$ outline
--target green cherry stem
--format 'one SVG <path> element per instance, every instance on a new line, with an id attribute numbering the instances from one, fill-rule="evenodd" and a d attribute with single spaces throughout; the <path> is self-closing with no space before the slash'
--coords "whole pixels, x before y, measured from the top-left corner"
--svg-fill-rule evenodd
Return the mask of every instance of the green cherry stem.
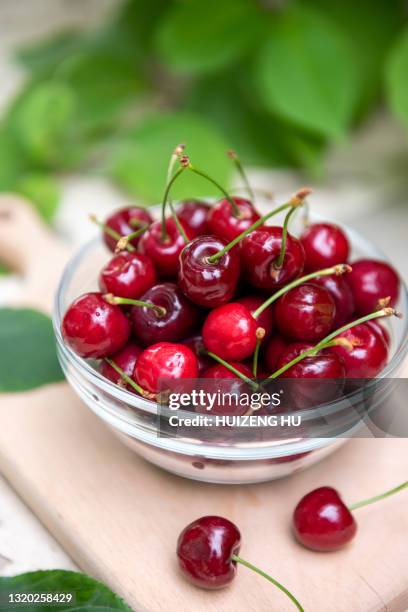
<path id="1" fill-rule="evenodd" d="M 117 232 L 104 223 L 100 222 L 94 214 L 92 214 L 88 216 L 90 220 L 99 227 L 107 234 L 115 240 L 118 241 L 123 237 Z M 135 249 L 132 244 L 128 244 L 126 247 L 129 252 L 131 252 L 135 251 Z"/>
<path id="2" fill-rule="evenodd" d="M 171 211 L 171 213 L 177 228 L 183 239 L 186 245 L 190 242 L 190 241 L 180 221 L 174 208 L 174 206 L 171 200 L 170 199 L 168 203 Z"/>
<path id="3" fill-rule="evenodd" d="M 116 253 L 123 250 L 128 249 L 129 242 L 143 234 L 148 228 L 150 224 L 144 224 L 143 226 L 131 233 L 125 236 L 122 236 L 118 241 L 116 245 L 115 251 Z"/>
<path id="4" fill-rule="evenodd" d="M 237 205 L 232 197 L 217 181 L 208 175 L 208 174 L 192 165 L 188 157 L 183 155 L 180 160 L 181 163 L 192 172 L 201 177 L 204 178 L 213 184 L 224 196 L 229 202 L 233 210 L 235 216 L 239 217 L 240 213 L 239 209 Z"/>
<path id="5" fill-rule="evenodd" d="M 259 355 L 262 339 L 257 339 L 256 345 L 253 357 L 252 371 L 255 379 L 257 377 L 258 367 Z"/>
<path id="6" fill-rule="evenodd" d="M 303 352 L 291 361 L 283 366 L 268 377 L 270 379 L 274 379 L 278 377 L 294 365 L 295 365 L 306 357 L 315 355 L 320 351 L 331 346 L 341 344 L 347 348 L 352 348 L 351 342 L 344 338 L 337 338 L 337 336 L 350 329 L 360 324 L 377 318 L 386 317 L 394 315 L 399 317 L 400 315 L 397 311 L 390 307 L 387 307 L 362 317 L 341 327 L 330 334 L 323 339 L 313 347 Z"/>
<path id="7" fill-rule="evenodd" d="M 395 494 L 408 487 L 408 481 L 405 481 L 400 485 L 385 492 L 379 495 L 361 501 L 354 504 L 349 505 L 348 508 L 351 511 L 371 504 L 386 498 Z"/>
<path id="8" fill-rule="evenodd" d="M 168 200 L 169 194 L 173 185 L 177 179 L 185 170 L 186 166 L 182 165 L 174 174 L 170 180 L 167 184 L 163 198 L 162 205 L 162 220 L 161 218 L 162 228 L 161 237 L 163 242 L 167 239 L 166 221 L 166 216 L 165 216 L 167 200 Z"/>
<path id="9" fill-rule="evenodd" d="M 166 315 L 166 309 L 163 307 L 152 303 L 139 300 L 135 299 L 126 298 L 118 296 L 109 293 L 103 295 L 104 300 L 108 303 L 114 305 L 130 305 L 149 308 L 156 312 L 157 317 L 161 318 Z"/>
<path id="10" fill-rule="evenodd" d="M 294 206 L 286 215 L 284 221 L 282 230 L 281 247 L 279 256 L 277 260 L 273 267 L 277 270 L 281 269 L 283 265 L 286 252 L 286 248 L 289 222 L 296 209 Z"/>
<path id="11" fill-rule="evenodd" d="M 314 272 L 308 274 L 293 281 L 280 289 L 271 296 L 253 312 L 253 317 L 256 318 L 267 308 L 279 298 L 290 290 L 308 281 L 319 277 L 333 275 L 341 275 L 347 272 L 350 272 L 352 268 L 347 264 L 337 264 L 337 265 Z"/>
<path id="12" fill-rule="evenodd" d="M 244 566 L 258 574 L 273 584 L 284 593 L 286 594 L 300 612 L 304 612 L 304 609 L 300 603 L 292 593 L 284 586 L 265 572 L 256 566 L 243 559 L 237 555 L 233 554 L 231 557 L 232 560 Z"/>
<path id="13" fill-rule="evenodd" d="M 258 388 L 258 385 L 253 381 L 233 366 L 217 355 L 213 353 L 208 351 L 207 355 L 225 367 L 245 382 L 250 385 L 254 388 Z"/>
<path id="14" fill-rule="evenodd" d="M 131 378 L 111 359 L 107 358 L 105 358 L 105 360 L 121 377 L 123 381 L 124 381 L 139 393 L 140 395 L 145 396 L 145 391 Z"/>
<path id="15" fill-rule="evenodd" d="M 238 156 L 234 150 L 229 150 L 227 153 L 230 158 L 233 162 L 244 184 L 246 190 L 251 200 L 255 200 L 255 195 L 242 164 Z"/>

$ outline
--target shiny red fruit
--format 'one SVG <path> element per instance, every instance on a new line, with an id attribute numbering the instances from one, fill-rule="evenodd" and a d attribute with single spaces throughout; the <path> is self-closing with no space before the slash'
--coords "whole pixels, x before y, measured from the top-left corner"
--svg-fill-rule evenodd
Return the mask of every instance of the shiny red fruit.
<path id="1" fill-rule="evenodd" d="M 231 521 L 219 516 L 205 516 L 189 524 L 180 534 L 177 544 L 177 553 L 180 569 L 185 578 L 194 585 L 207 589 L 219 589 L 229 584 L 236 575 L 236 562 L 232 560 L 232 556 L 240 551 L 241 536 L 239 530 Z"/>
<path id="2" fill-rule="evenodd" d="M 261 226 L 244 237 L 240 244 L 240 256 L 243 273 L 248 282 L 255 287 L 271 291 L 276 289 L 299 277 L 303 273 L 304 263 L 304 251 L 300 241 L 288 233 L 285 254 L 282 267 L 276 267 L 281 248 L 282 236 L 282 228 L 275 226 Z"/>
<path id="3" fill-rule="evenodd" d="M 153 304 L 165 309 L 165 313 L 161 313 L 154 309 L 143 306 L 132 306 L 130 313 L 130 319 L 133 325 L 134 334 L 137 341 L 146 346 L 155 343 L 163 341 L 178 341 L 191 334 L 198 324 L 199 316 L 199 309 L 187 299 L 175 283 L 161 283 L 151 288 L 140 297 L 142 301 Z"/>
<path id="4" fill-rule="evenodd" d="M 359 315 L 364 315 L 372 312 L 376 309 L 379 300 L 387 297 L 391 297 L 390 306 L 395 306 L 399 296 L 400 282 L 398 274 L 391 265 L 383 261 L 367 260 L 360 260 L 353 263 L 351 273 L 346 276 L 353 293 L 356 309 Z"/>
<path id="5" fill-rule="evenodd" d="M 269 337 L 273 329 L 273 311 L 271 307 L 268 307 L 256 318 L 257 324 L 265 330 L 265 340 Z M 256 309 L 264 303 L 266 297 L 262 297 L 253 295 L 247 295 L 236 300 L 237 303 L 239 303 L 247 308 L 252 315 Z"/>
<path id="6" fill-rule="evenodd" d="M 205 321 L 202 332 L 204 344 L 207 350 L 228 361 L 233 360 L 240 361 L 248 357 L 253 354 L 256 345 L 258 324 L 246 307 L 236 302 L 223 305 L 216 308 L 209 313 Z"/>
<path id="7" fill-rule="evenodd" d="M 179 286 L 188 298 L 193 302 L 202 306 L 213 308 L 225 303 L 231 299 L 235 292 L 240 273 L 240 261 L 235 249 L 230 250 L 214 263 L 210 262 L 208 258 L 222 250 L 226 246 L 226 242 L 214 236 L 200 236 L 188 244 L 181 253 L 179 265 Z"/>
<path id="8" fill-rule="evenodd" d="M 209 393 L 220 393 L 226 397 L 234 397 L 238 398 L 244 395 L 249 396 L 251 390 L 248 383 L 243 380 L 236 374 L 221 364 L 216 363 L 203 372 L 202 378 L 223 381 L 205 387 Z M 215 401 L 210 410 L 204 405 L 197 406 L 195 412 L 201 414 L 231 416 L 242 416 L 248 413 L 249 407 L 245 402 L 228 401 L 226 398 L 225 401 Z M 230 361 L 229 364 L 242 374 L 248 378 L 253 379 L 252 371 L 250 367 L 240 362 Z"/>
<path id="9" fill-rule="evenodd" d="M 208 226 L 208 214 L 211 207 L 208 203 L 197 200 L 187 200 L 182 202 L 177 206 L 176 211 L 178 217 L 190 231 L 192 237 L 196 237 L 202 235 L 210 233 Z"/>
<path id="10" fill-rule="evenodd" d="M 317 341 L 323 339 L 332 329 L 336 311 L 333 297 L 325 288 L 310 284 L 304 284 L 290 290 L 286 293 L 276 302 L 275 311 L 275 321 L 280 333 L 288 337 L 301 341 Z"/>
<path id="11" fill-rule="evenodd" d="M 200 377 L 214 362 L 207 354 L 206 350 L 204 346 L 203 340 L 201 335 L 197 335 L 186 339 L 182 341 L 182 344 L 186 345 L 193 351 L 197 358 L 198 363 L 199 375 Z"/>
<path id="12" fill-rule="evenodd" d="M 383 337 L 376 329 L 366 323 L 362 323 L 340 334 L 338 337 L 346 338 L 354 347 L 351 351 L 342 346 L 333 346 L 326 350 L 333 352 L 341 356 L 344 362 L 346 370 L 346 377 L 351 378 L 372 378 L 378 375 L 385 366 L 388 359 L 388 349 Z"/>
<path id="13" fill-rule="evenodd" d="M 71 304 L 66 312 L 62 322 L 62 333 L 65 343 L 81 357 L 90 358 L 102 358 L 114 354 L 126 344 L 129 338 L 131 329 L 129 321 L 119 306 L 108 304 L 103 298 L 101 293 L 94 292 L 85 294 L 79 297 Z"/>
<path id="14" fill-rule="evenodd" d="M 127 207 L 116 211 L 107 218 L 105 224 L 121 236 L 125 236 L 131 234 L 144 225 L 152 223 L 153 219 L 147 210 L 143 208 L 133 206 L 131 207 Z M 104 240 L 106 244 L 111 251 L 114 251 L 117 243 L 117 240 L 105 232 L 103 233 Z M 140 237 L 132 239 L 131 244 L 135 247 L 137 247 Z"/>
<path id="15" fill-rule="evenodd" d="M 133 252 L 123 251 L 112 258 L 102 269 L 99 276 L 99 287 L 102 293 L 112 293 L 113 295 L 126 298 L 137 299 L 156 283 L 156 271 L 150 258 L 145 255 Z"/>
<path id="16" fill-rule="evenodd" d="M 203 374 L 203 378 L 224 379 L 240 378 L 223 365 L 218 363 L 206 369 Z M 229 364 L 248 378 L 253 379 L 252 371 L 248 365 L 230 360 Z"/>
<path id="17" fill-rule="evenodd" d="M 333 298 L 336 306 L 336 312 L 333 324 L 333 329 L 336 329 L 340 327 L 349 320 L 355 309 L 353 294 L 349 285 L 343 276 L 332 275 L 328 276 L 323 276 L 313 279 L 312 283 L 323 287 L 329 291 Z"/>
<path id="18" fill-rule="evenodd" d="M 229 242 L 251 226 L 254 222 L 258 220 L 260 216 L 250 201 L 240 197 L 233 197 L 232 199 L 238 208 L 238 214 L 235 213 L 230 202 L 226 199 L 220 200 L 211 207 L 208 217 L 208 226 L 211 233 Z"/>
<path id="19" fill-rule="evenodd" d="M 142 352 L 137 361 L 133 376 L 137 383 L 144 389 L 152 393 L 156 393 L 160 391 L 160 379 L 195 379 L 198 375 L 198 368 L 197 359 L 192 350 L 188 347 L 182 344 L 166 342 L 160 342 L 150 346 Z"/>
<path id="20" fill-rule="evenodd" d="M 129 342 L 124 348 L 111 356 L 111 358 L 115 363 L 127 376 L 132 377 L 137 360 L 143 349 L 133 342 Z M 120 375 L 110 364 L 103 360 L 100 371 L 102 375 L 114 383 L 124 387 L 131 391 L 134 389 L 125 383 Z"/>
<path id="21" fill-rule="evenodd" d="M 293 519 L 293 528 L 296 538 L 303 546 L 316 551 L 332 551 L 339 550 L 352 540 L 356 533 L 357 526 L 353 516 L 341 499 L 337 491 L 330 487 L 321 487 L 310 492 L 301 499 L 294 512 Z"/>
<path id="22" fill-rule="evenodd" d="M 272 337 L 266 345 L 263 355 L 264 362 L 268 372 L 272 373 L 278 369 L 278 361 L 281 355 L 288 345 L 290 341 L 278 335 Z"/>
<path id="23" fill-rule="evenodd" d="M 346 263 L 349 255 L 349 243 L 347 237 L 342 229 L 336 225 L 327 223 L 313 223 L 303 233 L 300 239 L 304 248 L 306 257 L 305 267 L 307 271 L 314 271 L 333 266 L 340 263 Z"/>
<path id="24" fill-rule="evenodd" d="M 390 348 L 391 343 L 391 339 L 390 334 L 387 328 L 382 324 L 380 322 L 378 319 L 374 319 L 366 322 L 366 324 L 374 329 L 384 340 L 387 347 L 388 348 Z"/>
<path id="25" fill-rule="evenodd" d="M 155 221 L 150 227 L 142 236 L 139 243 L 138 250 L 151 258 L 160 278 L 165 279 L 176 279 L 178 274 L 179 264 L 179 256 L 185 245 L 184 239 L 177 228 L 174 219 L 168 218 L 166 221 L 166 228 L 167 234 L 165 238 L 162 237 L 162 226 L 160 221 Z M 192 238 L 189 228 L 181 222 L 188 238 Z"/>

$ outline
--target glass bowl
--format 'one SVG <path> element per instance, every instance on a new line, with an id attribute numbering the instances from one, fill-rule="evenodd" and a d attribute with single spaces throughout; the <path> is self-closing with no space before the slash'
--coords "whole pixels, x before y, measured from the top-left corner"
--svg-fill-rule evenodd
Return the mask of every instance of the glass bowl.
<path id="1" fill-rule="evenodd" d="M 354 402 L 347 396 L 345 401 L 334 401 L 326 406 L 320 406 L 317 415 L 309 410 L 307 419 L 318 419 L 325 411 L 336 418 L 330 422 L 337 426 L 325 431 L 323 436 L 305 437 L 296 433 L 269 439 L 240 436 L 233 437 L 188 435 L 167 436 L 160 427 L 162 422 L 158 414 L 163 412 L 155 402 L 142 398 L 112 383 L 100 375 L 92 361 L 82 359 L 64 344 L 60 329 L 63 316 L 70 303 L 82 293 L 97 290 L 97 276 L 99 270 L 111 256 L 101 239 L 95 239 L 84 246 L 67 265 L 60 282 L 56 297 L 53 319 L 59 361 L 69 383 L 84 402 L 129 448 L 148 461 L 175 474 L 200 481 L 228 484 L 261 482 L 287 476 L 314 464 L 333 452 L 346 442 L 359 425 L 358 420 L 343 417 L 352 413 L 350 406 Z M 407 316 L 401 321 L 393 317 L 385 322 L 391 335 L 390 361 L 380 376 L 386 378 L 396 377 L 408 347 Z M 351 260 L 360 257 L 387 259 L 380 250 L 349 227 L 339 223 L 345 230 L 352 246 Z M 408 304 L 406 287 L 402 283 L 399 309 L 406 314 Z M 311 215 L 311 220 L 321 220 L 317 215 Z M 291 231 L 296 233 L 296 223 Z M 298 230 L 302 219 L 298 219 Z"/>

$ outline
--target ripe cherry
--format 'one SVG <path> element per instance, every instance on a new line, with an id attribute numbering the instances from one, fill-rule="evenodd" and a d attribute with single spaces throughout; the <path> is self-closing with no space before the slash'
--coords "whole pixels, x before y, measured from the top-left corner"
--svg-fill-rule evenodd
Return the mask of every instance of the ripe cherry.
<path id="1" fill-rule="evenodd" d="M 184 238 L 180 233 L 173 218 L 168 218 L 165 223 L 166 231 L 166 237 L 162 233 L 162 224 L 158 221 L 152 223 L 148 230 L 140 238 L 138 250 L 151 258 L 160 278 L 167 279 L 176 279 L 179 267 L 179 256 L 185 245 Z M 190 238 L 190 230 L 181 222 L 186 234 Z"/>
<path id="2" fill-rule="evenodd" d="M 197 335 L 186 339 L 181 342 L 189 347 L 193 351 L 197 358 L 198 363 L 199 375 L 200 376 L 213 364 L 213 360 L 207 355 L 207 352 L 204 346 L 203 340 L 201 335 Z"/>
<path id="3" fill-rule="evenodd" d="M 256 221 L 260 218 L 260 216 L 250 201 L 244 198 L 235 196 L 231 198 L 235 204 L 235 210 L 230 201 L 225 198 L 219 201 L 211 207 L 208 217 L 208 226 L 211 232 L 228 243 L 252 225 Z"/>
<path id="4" fill-rule="evenodd" d="M 345 234 L 341 228 L 336 225 L 327 223 L 316 223 L 310 225 L 303 233 L 300 239 L 304 248 L 306 258 L 305 267 L 307 271 L 314 271 L 333 266 L 340 263 L 346 263 L 349 255 L 349 243 Z"/>
<path id="5" fill-rule="evenodd" d="M 244 393 L 249 394 L 250 390 L 247 383 L 243 380 L 235 373 L 228 368 L 218 362 L 203 372 L 202 378 L 207 379 L 222 380 L 229 381 L 222 384 L 221 390 L 218 382 L 216 386 L 211 386 L 208 388 L 209 392 L 216 392 L 221 391 L 232 396 L 240 397 Z M 195 409 L 197 413 L 213 415 L 227 415 L 242 416 L 248 412 L 249 408 L 245 403 L 231 401 L 219 402 L 215 401 L 210 411 L 206 409 L 206 406 L 200 406 Z M 230 360 L 229 365 L 248 378 L 252 379 L 252 371 L 247 365 Z"/>
<path id="6" fill-rule="evenodd" d="M 252 286 L 271 291 L 290 282 L 301 275 L 304 265 L 304 251 L 300 242 L 288 232 L 285 253 L 282 266 L 277 268 L 277 261 L 281 252 L 282 240 L 282 228 L 275 226 L 262 226 L 246 235 L 240 244 L 240 255 L 243 274 Z"/>
<path id="7" fill-rule="evenodd" d="M 385 367 L 388 357 L 388 349 L 383 337 L 376 329 L 366 323 L 361 323 L 339 334 L 338 338 L 344 338 L 350 342 L 353 347 L 351 351 L 345 347 L 341 346 L 333 346 L 327 349 L 329 352 L 333 352 L 341 356 L 344 362 L 346 371 L 346 377 L 351 378 L 374 378 Z"/>
<path id="8" fill-rule="evenodd" d="M 182 344 L 167 342 L 160 342 L 150 346 L 142 352 L 137 361 L 133 375 L 134 380 L 144 389 L 152 393 L 158 393 L 160 390 L 160 379 L 195 379 L 198 375 L 198 366 L 197 359 L 192 350 L 188 347 Z"/>
<path id="9" fill-rule="evenodd" d="M 277 335 L 272 337 L 266 345 L 263 356 L 265 365 L 269 372 L 274 372 L 278 367 L 278 361 L 281 355 L 288 345 L 289 341 L 281 336 Z"/>
<path id="10" fill-rule="evenodd" d="M 198 324 L 199 309 L 187 299 L 175 283 L 161 283 L 151 288 L 141 296 L 142 301 L 154 304 L 161 309 L 148 308 L 144 306 L 133 306 L 130 312 L 130 318 L 137 341 L 146 346 L 150 344 L 165 341 L 178 341 L 191 334 Z"/>
<path id="11" fill-rule="evenodd" d="M 180 256 L 179 285 L 187 297 L 196 304 L 207 307 L 216 307 L 227 302 L 234 295 L 240 272 L 240 264 L 237 252 L 233 249 L 226 253 L 213 264 L 208 258 L 217 253 L 226 246 L 224 241 L 213 236 L 200 236 L 188 244 L 183 250 Z"/>
<path id="12" fill-rule="evenodd" d="M 132 377 L 137 360 L 143 349 L 133 342 L 129 342 L 125 347 L 110 357 L 111 359 L 127 376 Z M 132 387 L 124 382 L 123 378 L 108 362 L 104 360 L 101 365 L 101 369 L 100 370 L 102 375 L 114 383 L 127 388 L 128 390 L 132 391 Z"/>
<path id="13" fill-rule="evenodd" d="M 305 284 L 292 288 L 286 293 L 276 302 L 275 311 L 275 322 L 281 334 L 302 341 L 316 341 L 322 339 L 332 329 L 335 315 L 335 303 L 333 297 L 325 288 L 312 284 Z"/>
<path id="14" fill-rule="evenodd" d="M 272 308 L 267 308 L 261 312 L 261 313 L 256 319 L 258 326 L 265 330 L 265 339 L 269 337 L 273 329 L 273 313 Z M 235 300 L 246 308 L 253 315 L 254 311 L 258 308 L 265 302 L 265 298 L 260 296 L 252 295 L 247 295 Z"/>
<path id="15" fill-rule="evenodd" d="M 237 302 L 222 305 L 210 312 L 205 321 L 202 332 L 204 344 L 207 350 L 228 361 L 233 360 L 240 361 L 248 357 L 253 354 L 258 337 L 262 339 L 264 335 L 264 330 L 258 327 L 257 322 L 246 307 Z"/>
<path id="16" fill-rule="evenodd" d="M 143 294 L 156 283 L 156 273 L 152 261 L 145 255 L 133 252 L 123 251 L 112 258 L 100 272 L 99 281 L 100 290 L 104 293 L 111 293 L 117 296 L 134 299 L 139 297 Z"/>
<path id="17" fill-rule="evenodd" d="M 153 220 L 149 212 L 143 208 L 131 206 L 116 211 L 108 217 L 105 224 L 108 227 L 120 236 L 125 236 L 130 234 L 144 225 L 150 225 Z M 104 239 L 106 244 L 111 251 L 115 251 L 117 239 L 105 232 L 103 233 Z M 137 247 L 140 238 L 138 237 L 131 241 L 132 246 Z"/>
<path id="18" fill-rule="evenodd" d="M 333 325 L 334 329 L 338 328 L 349 320 L 355 309 L 353 294 L 349 285 L 343 276 L 333 275 L 328 276 L 323 276 L 316 278 L 312 281 L 315 284 L 323 287 L 329 291 L 333 298 L 335 303 L 336 309 Z"/>
<path id="19" fill-rule="evenodd" d="M 374 319 L 366 322 L 366 323 L 380 334 L 383 338 L 388 349 L 389 348 L 390 348 L 391 343 L 391 339 L 390 334 L 388 330 L 385 326 L 381 324 L 379 320 Z"/>
<path id="20" fill-rule="evenodd" d="M 197 200 L 186 200 L 179 204 L 176 209 L 176 213 L 180 221 L 182 221 L 186 227 L 190 229 L 190 233 L 192 237 L 196 237 L 202 235 L 210 233 L 208 226 L 208 214 L 211 208 L 209 204 L 205 202 Z"/>
<path id="21" fill-rule="evenodd" d="M 236 374 L 222 364 L 218 363 L 213 365 L 204 371 L 203 378 L 222 379 L 226 379 L 239 378 Z M 252 371 L 248 365 L 234 361 L 230 361 L 229 364 L 234 368 L 240 372 L 245 376 L 250 379 L 252 378 Z"/>
<path id="22" fill-rule="evenodd" d="M 113 354 L 122 349 L 129 339 L 131 329 L 129 321 L 119 306 L 107 303 L 101 293 L 94 292 L 85 294 L 79 297 L 71 304 L 66 312 L 62 322 L 62 333 L 65 343 L 79 355 L 86 358 L 102 358 Z"/>
<path id="23" fill-rule="evenodd" d="M 330 487 L 321 487 L 310 492 L 301 499 L 294 512 L 293 519 L 293 525 L 294 533 L 298 541 L 306 547 L 316 551 L 334 551 L 341 548 L 354 538 L 357 530 L 357 526 L 353 516 L 341 499 L 337 491 Z"/>
<path id="24" fill-rule="evenodd" d="M 372 260 L 359 260 L 353 264 L 351 273 L 347 276 L 347 280 L 350 284 L 353 294 L 358 314 L 363 315 L 370 313 L 377 307 L 379 300 L 389 296 L 390 300 L 390 306 L 394 306 L 398 299 L 400 282 L 398 275 L 394 268 L 389 264 L 385 262 Z"/>

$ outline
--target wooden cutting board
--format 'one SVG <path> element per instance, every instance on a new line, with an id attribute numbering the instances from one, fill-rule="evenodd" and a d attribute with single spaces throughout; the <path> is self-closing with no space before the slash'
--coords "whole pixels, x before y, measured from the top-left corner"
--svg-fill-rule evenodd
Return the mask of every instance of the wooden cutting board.
<path id="1" fill-rule="evenodd" d="M 205 592 L 190 586 L 178 575 L 175 557 L 175 543 L 179 532 L 190 521 L 204 514 L 222 514 L 237 523 L 243 535 L 242 556 L 267 570 L 295 593 L 308 612 L 402 612 L 408 609 L 408 493 L 402 493 L 379 504 L 358 510 L 359 533 L 352 545 L 338 553 L 318 554 L 304 550 L 293 541 L 290 531 L 291 511 L 302 495 L 311 489 L 324 484 L 336 486 L 349 503 L 375 494 L 406 480 L 408 472 L 408 439 L 354 439 L 323 462 L 288 479 L 258 485 L 226 486 L 197 483 L 173 476 L 150 465 L 125 448 L 97 417 L 90 412 L 64 382 L 25 393 L 0 396 L 0 470 L 16 490 L 84 571 L 107 583 L 125 598 L 135 611 L 164 612 L 286 612 L 295 609 L 284 595 L 263 579 L 240 567 L 234 584 L 220 592 Z M 1 196 L 0 201 L 0 258 L 6 259 L 24 274 L 21 302 L 50 311 L 55 287 L 69 252 L 41 223 L 32 209 L 15 196 Z"/>

